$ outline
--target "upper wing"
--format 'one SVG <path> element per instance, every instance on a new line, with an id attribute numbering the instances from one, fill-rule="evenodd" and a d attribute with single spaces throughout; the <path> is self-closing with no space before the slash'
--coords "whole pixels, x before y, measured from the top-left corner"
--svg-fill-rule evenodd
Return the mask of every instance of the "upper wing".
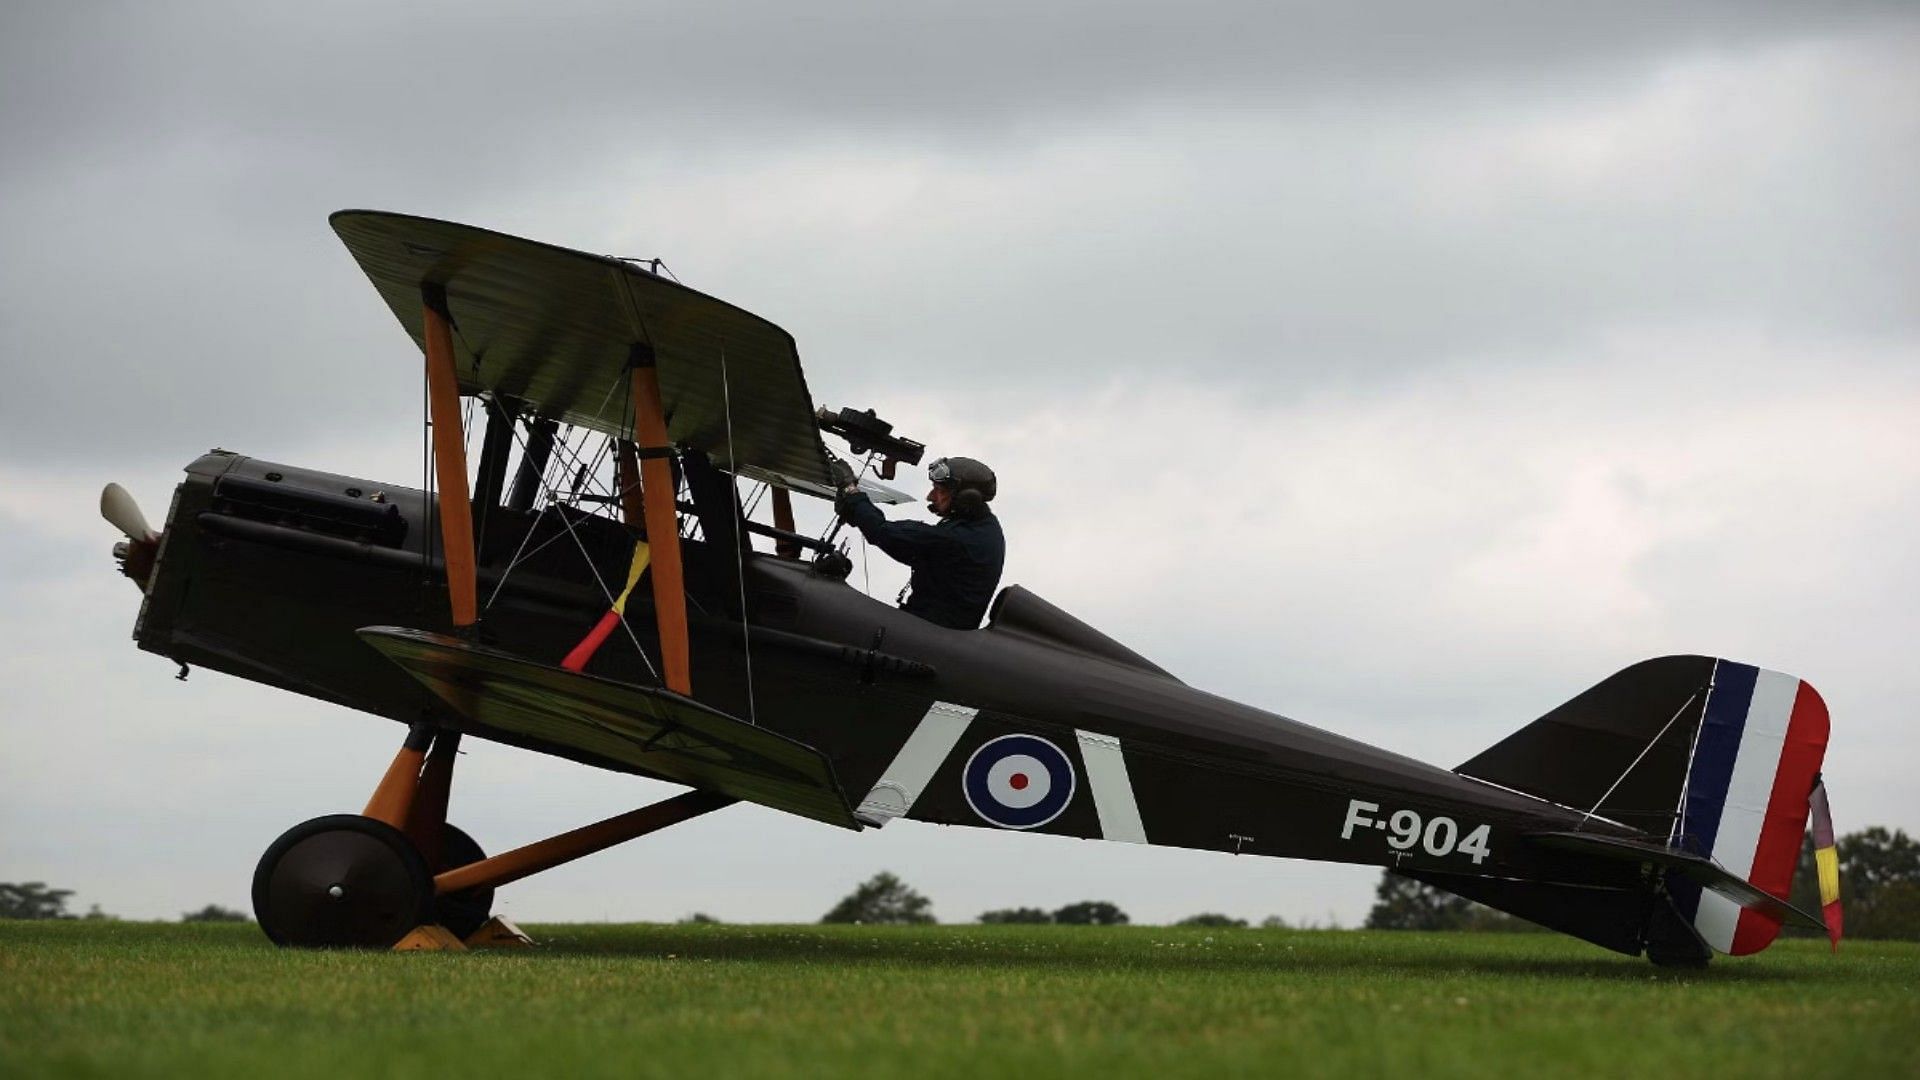
<path id="1" fill-rule="evenodd" d="M 859 829 L 829 760 L 817 749 L 737 719 L 667 690 L 644 688 L 565 670 L 438 634 L 394 627 L 362 628 L 360 635 L 475 725 L 567 747 L 631 766 L 656 776 L 848 828 Z"/>
<path id="2" fill-rule="evenodd" d="M 831 475 L 793 339 L 781 328 L 753 314 L 624 262 L 451 222 L 383 212 L 348 210 L 333 214 L 330 223 L 411 336 L 423 344 L 422 286 L 443 286 L 452 322 L 461 391 L 490 391 L 529 403 L 539 413 L 614 435 L 626 433 L 630 414 L 626 367 L 633 344 L 646 343 L 655 353 L 669 436 L 678 445 L 704 451 L 722 468 L 815 494 L 831 495 Z"/>

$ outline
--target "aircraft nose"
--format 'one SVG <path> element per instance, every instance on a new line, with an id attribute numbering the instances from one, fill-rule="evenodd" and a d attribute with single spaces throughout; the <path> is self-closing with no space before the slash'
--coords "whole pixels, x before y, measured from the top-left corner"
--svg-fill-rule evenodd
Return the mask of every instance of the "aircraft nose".
<path id="1" fill-rule="evenodd" d="M 103 488 L 100 505 L 102 516 L 122 532 L 127 539 L 114 545 L 113 554 L 121 572 L 145 590 L 152 572 L 162 533 L 152 529 L 130 493 L 116 483 L 109 483 Z"/>

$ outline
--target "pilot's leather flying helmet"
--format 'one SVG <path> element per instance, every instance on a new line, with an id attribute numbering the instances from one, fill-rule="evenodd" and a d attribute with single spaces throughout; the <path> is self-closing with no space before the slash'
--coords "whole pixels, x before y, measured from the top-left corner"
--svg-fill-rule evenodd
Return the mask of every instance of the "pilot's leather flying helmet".
<path id="1" fill-rule="evenodd" d="M 975 516 L 984 511 L 985 504 L 992 501 L 997 492 L 997 479 L 993 471 L 981 461 L 965 457 L 943 457 L 933 462 L 928 469 L 929 480 L 934 484 L 949 488 L 954 494 L 952 513 L 963 518 Z"/>

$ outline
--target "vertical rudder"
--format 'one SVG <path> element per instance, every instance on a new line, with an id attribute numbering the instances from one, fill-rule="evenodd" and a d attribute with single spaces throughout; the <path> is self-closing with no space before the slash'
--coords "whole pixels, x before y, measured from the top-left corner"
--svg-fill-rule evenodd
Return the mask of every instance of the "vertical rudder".
<path id="1" fill-rule="evenodd" d="M 1675 839 L 1681 847 L 1708 857 L 1775 897 L 1787 899 L 1804 837 L 1811 795 L 1820 771 L 1829 729 L 1827 707 L 1816 690 L 1794 676 L 1721 659 L 1717 664 L 1689 767 Z M 1670 884 L 1677 905 L 1708 945 L 1724 954 L 1743 955 L 1764 949 L 1780 932 L 1780 920 L 1677 878 Z"/>

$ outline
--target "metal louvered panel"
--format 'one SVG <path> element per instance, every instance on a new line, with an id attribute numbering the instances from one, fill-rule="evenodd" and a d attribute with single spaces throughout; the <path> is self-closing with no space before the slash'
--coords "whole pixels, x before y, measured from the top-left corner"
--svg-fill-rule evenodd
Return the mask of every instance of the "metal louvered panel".
<path id="1" fill-rule="evenodd" d="M 453 324 L 461 392 L 487 391 L 522 400 L 540 414 L 621 436 L 629 430 L 628 357 L 636 342 L 653 346 L 670 436 L 677 445 L 707 452 L 717 465 L 761 478 L 781 477 L 799 491 L 831 491 L 828 459 L 791 335 L 765 319 L 627 263 L 451 222 L 382 212 L 350 210 L 332 214 L 331 224 L 416 344 L 423 342 L 422 286 L 443 286 Z M 733 440 L 728 441 L 729 394 Z"/>

